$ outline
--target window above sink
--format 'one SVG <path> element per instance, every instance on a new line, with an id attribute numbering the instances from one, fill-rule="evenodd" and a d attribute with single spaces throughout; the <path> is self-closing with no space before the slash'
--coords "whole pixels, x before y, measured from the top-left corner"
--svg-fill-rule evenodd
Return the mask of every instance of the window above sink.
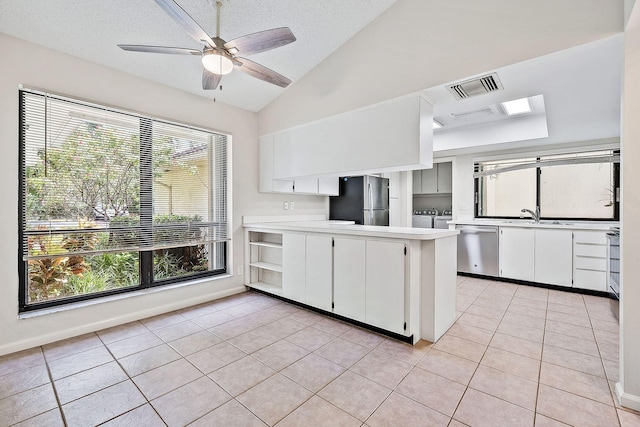
<path id="1" fill-rule="evenodd" d="M 560 225 L 568 220 L 585 220 L 610 221 L 619 219 L 619 185 L 620 179 L 619 150 L 600 150 L 586 152 L 484 161 L 475 163 L 475 218 L 502 218 L 523 221 L 528 219 L 528 214 L 520 212 L 527 209 L 533 211 L 539 206 L 541 222 Z"/>

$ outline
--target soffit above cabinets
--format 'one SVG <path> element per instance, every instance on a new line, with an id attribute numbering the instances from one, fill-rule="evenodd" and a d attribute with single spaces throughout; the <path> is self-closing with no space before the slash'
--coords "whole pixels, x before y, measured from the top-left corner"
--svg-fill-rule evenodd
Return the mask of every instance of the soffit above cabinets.
<path id="1" fill-rule="evenodd" d="M 571 143 L 599 140 L 610 141 L 620 136 L 620 102 L 623 35 L 616 35 L 605 39 L 535 58 L 427 89 L 422 92 L 434 108 L 434 119 L 443 126 L 434 130 L 434 151 L 440 156 L 499 149 L 508 149 L 536 145 Z M 452 93 L 450 87 L 488 76 L 496 76 L 502 88 L 461 99 Z M 501 103 L 521 98 L 529 98 L 532 109 L 531 113 L 507 116 Z"/>

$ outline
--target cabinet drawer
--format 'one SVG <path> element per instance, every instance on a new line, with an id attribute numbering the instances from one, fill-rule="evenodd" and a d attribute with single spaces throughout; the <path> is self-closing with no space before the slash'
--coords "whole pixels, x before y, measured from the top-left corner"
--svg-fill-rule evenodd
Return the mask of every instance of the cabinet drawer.
<path id="1" fill-rule="evenodd" d="M 607 241 L 606 232 L 604 231 L 574 231 L 574 241 L 577 243 L 584 243 L 599 244 L 606 245 Z"/>
<path id="2" fill-rule="evenodd" d="M 582 244 L 576 243 L 574 246 L 574 252 L 575 256 L 581 256 L 596 257 L 607 258 L 607 249 L 606 245 L 588 244 Z"/>
<path id="3" fill-rule="evenodd" d="M 594 271 L 578 269 L 574 269 L 574 282 L 573 286 L 576 288 L 588 289 L 600 291 L 606 291 L 607 275 L 606 271 Z"/>
<path id="4" fill-rule="evenodd" d="M 574 259 L 574 267 L 577 269 L 595 270 L 605 272 L 606 274 L 607 268 L 607 262 L 606 258 L 595 258 L 576 256 Z"/>

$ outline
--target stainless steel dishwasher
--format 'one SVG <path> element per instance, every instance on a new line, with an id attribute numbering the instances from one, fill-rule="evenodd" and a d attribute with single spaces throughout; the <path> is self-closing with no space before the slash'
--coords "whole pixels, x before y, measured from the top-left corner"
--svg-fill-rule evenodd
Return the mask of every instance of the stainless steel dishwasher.
<path id="1" fill-rule="evenodd" d="M 481 275 L 499 277 L 498 256 L 498 226 L 459 225 L 455 227 L 460 233 L 457 239 L 458 265 L 457 272 L 471 273 Z"/>

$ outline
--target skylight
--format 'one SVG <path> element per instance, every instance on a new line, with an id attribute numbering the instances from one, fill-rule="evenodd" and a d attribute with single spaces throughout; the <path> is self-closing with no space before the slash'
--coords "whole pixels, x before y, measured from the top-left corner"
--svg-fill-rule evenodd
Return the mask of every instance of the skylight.
<path id="1" fill-rule="evenodd" d="M 520 114 L 529 113 L 532 111 L 530 102 L 528 98 L 522 98 L 513 100 L 501 103 L 501 104 L 505 111 L 507 115 L 511 116 Z"/>

